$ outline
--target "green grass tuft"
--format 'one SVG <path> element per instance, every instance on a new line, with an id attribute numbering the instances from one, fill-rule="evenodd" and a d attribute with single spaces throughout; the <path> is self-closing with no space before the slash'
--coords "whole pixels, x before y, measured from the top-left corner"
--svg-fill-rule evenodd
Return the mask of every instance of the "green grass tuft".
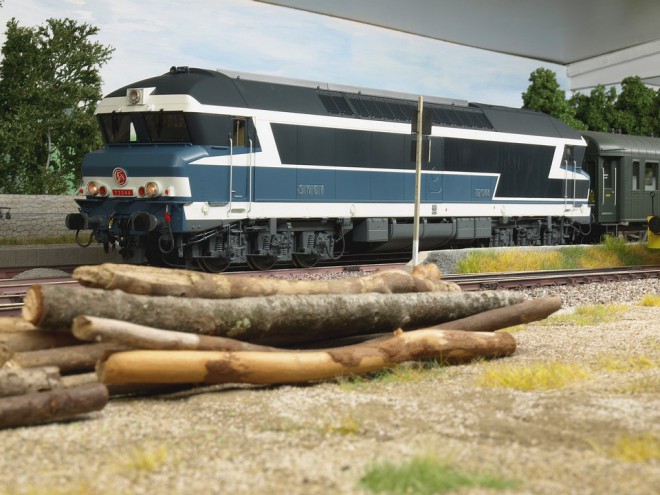
<path id="1" fill-rule="evenodd" d="M 641 307 L 642 306 L 653 307 L 660 307 L 660 294 L 647 294 L 645 295 L 644 295 L 640 302 Z"/>
<path id="2" fill-rule="evenodd" d="M 540 363 L 526 365 L 502 363 L 488 363 L 486 368 L 476 379 L 476 384 L 481 387 L 494 388 L 506 388 L 524 391 L 543 390 L 561 388 L 575 382 L 590 378 L 591 374 L 584 368 L 576 364 L 558 362 Z"/>
<path id="3" fill-rule="evenodd" d="M 634 463 L 660 460 L 660 438 L 650 433 L 632 435 L 628 434 L 619 435 L 610 446 L 606 446 L 591 444 L 594 449 L 607 457 L 626 462 Z"/>
<path id="4" fill-rule="evenodd" d="M 606 305 L 591 305 L 579 306 L 571 313 L 560 314 L 551 316 L 539 323 L 541 325 L 570 325 L 585 326 L 618 321 L 629 308 L 624 305 L 614 304 Z"/>
<path id="5" fill-rule="evenodd" d="M 457 273 L 484 273 L 522 271 L 555 270 L 590 268 L 602 268 L 623 266 L 655 265 L 660 263 L 660 251 L 647 249 L 646 245 L 626 242 L 623 238 L 606 236 L 602 244 L 587 247 L 579 246 L 569 246 L 556 250 L 526 250 L 519 248 L 500 250 L 473 251 L 457 263 Z"/>
<path id="6" fill-rule="evenodd" d="M 387 493 L 395 495 L 428 495 L 445 493 L 463 488 L 477 488 L 498 489 L 515 488 L 519 483 L 515 481 L 472 472 L 467 472 L 455 469 L 432 456 L 417 456 L 401 465 L 385 462 L 372 465 L 360 480 L 360 485 L 374 493 Z"/>

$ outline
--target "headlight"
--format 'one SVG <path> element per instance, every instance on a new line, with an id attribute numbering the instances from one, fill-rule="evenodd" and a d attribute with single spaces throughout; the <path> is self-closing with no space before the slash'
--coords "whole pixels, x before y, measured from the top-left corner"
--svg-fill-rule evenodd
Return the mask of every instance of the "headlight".
<path id="1" fill-rule="evenodd" d="M 154 197 L 160 195 L 160 188 L 157 182 L 147 182 L 145 185 L 145 193 L 147 197 Z"/>
<path id="2" fill-rule="evenodd" d="M 97 196 L 104 197 L 108 195 L 108 190 L 106 186 L 102 184 L 95 181 L 90 181 L 86 187 L 86 194 L 89 196 Z"/>

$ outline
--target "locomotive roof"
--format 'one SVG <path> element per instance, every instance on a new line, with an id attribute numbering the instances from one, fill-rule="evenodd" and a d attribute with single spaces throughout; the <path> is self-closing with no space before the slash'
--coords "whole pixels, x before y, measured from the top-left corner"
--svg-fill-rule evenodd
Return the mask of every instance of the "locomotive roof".
<path id="1" fill-rule="evenodd" d="M 192 68 L 173 67 L 168 73 L 131 84 L 110 93 L 107 97 L 124 97 L 128 88 L 155 88 L 151 95 L 188 94 L 203 104 L 223 106 L 241 107 L 308 114 L 406 122 L 410 122 L 413 112 L 417 106 L 417 98 L 410 94 L 368 90 L 361 90 L 357 88 L 247 74 L 231 73 Z M 539 112 L 433 97 L 425 97 L 425 111 L 431 111 L 434 125 L 486 130 L 490 131 L 576 139 L 580 139 L 579 133 L 559 120 Z"/>
<path id="2" fill-rule="evenodd" d="M 626 154 L 643 155 L 643 156 L 660 158 L 660 138 L 619 134 L 589 131 L 585 131 L 581 133 L 590 143 L 597 147 L 599 153 L 603 155 L 620 156 Z"/>

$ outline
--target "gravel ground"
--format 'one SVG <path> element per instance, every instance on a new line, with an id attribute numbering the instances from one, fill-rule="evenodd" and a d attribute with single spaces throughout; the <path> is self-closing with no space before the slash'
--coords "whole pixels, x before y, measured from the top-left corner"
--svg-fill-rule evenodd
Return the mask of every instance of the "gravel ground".
<path id="1" fill-rule="evenodd" d="M 417 454 L 434 454 L 460 469 L 481 471 L 521 482 L 517 488 L 497 492 L 508 494 L 660 494 L 660 459 L 634 463 L 618 460 L 607 453 L 621 436 L 647 435 L 660 439 L 660 308 L 637 305 L 644 293 L 660 294 L 660 279 L 528 290 L 529 296 L 560 294 L 567 308 L 584 304 L 622 302 L 630 307 L 619 320 L 592 326 L 530 324 L 513 332 L 519 347 L 514 355 L 501 360 L 440 368 L 406 375 L 406 379 L 326 382 L 305 386 L 216 386 L 150 397 L 114 399 L 104 410 L 77 421 L 0 431 L 0 494 L 140 494 L 145 493 L 322 494 L 367 494 L 357 482 L 372 462 L 386 460 L 400 463 Z M 553 361 L 576 363 L 592 372 L 592 377 L 563 388 L 528 392 L 480 387 L 474 382 L 484 371 L 498 365 L 543 363 Z M 653 366 L 632 371 L 602 371 L 596 365 L 605 355 L 620 360 L 642 356 Z M 485 489 L 467 489 L 460 494 L 495 493 Z"/>

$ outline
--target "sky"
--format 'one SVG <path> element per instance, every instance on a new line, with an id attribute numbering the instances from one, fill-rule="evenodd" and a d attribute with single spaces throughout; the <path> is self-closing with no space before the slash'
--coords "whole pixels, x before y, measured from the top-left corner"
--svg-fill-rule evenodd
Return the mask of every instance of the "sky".
<path id="1" fill-rule="evenodd" d="M 522 106 L 521 94 L 529 87 L 529 74 L 541 65 L 554 71 L 561 86 L 568 87 L 565 70 L 562 66 L 462 46 L 344 20 L 248 0 L 4 0 L 0 12 L 0 45 L 4 45 L 6 22 L 14 16 L 22 27 L 42 26 L 48 18 L 69 18 L 98 27 L 99 32 L 95 40 L 115 48 L 110 61 L 101 68 L 104 94 L 137 81 L 167 72 L 172 65 L 255 73 L 299 79 L 441 97 L 515 107 Z"/>

